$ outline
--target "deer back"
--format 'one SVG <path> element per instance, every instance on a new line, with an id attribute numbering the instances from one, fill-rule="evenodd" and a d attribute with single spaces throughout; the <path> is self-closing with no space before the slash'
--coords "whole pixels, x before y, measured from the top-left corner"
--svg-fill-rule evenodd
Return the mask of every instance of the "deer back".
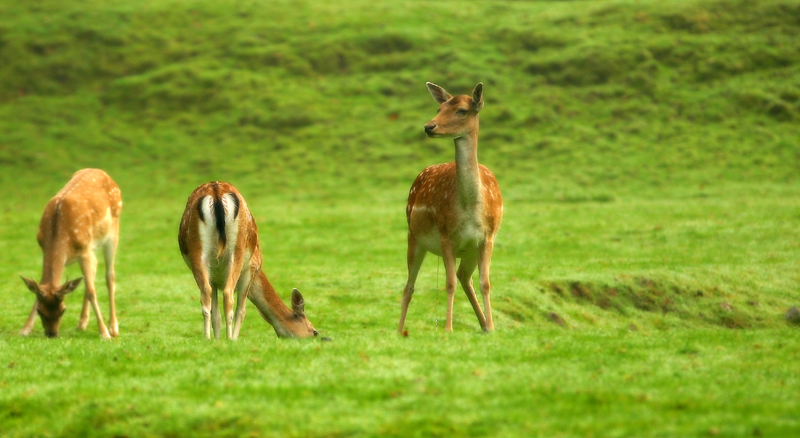
<path id="1" fill-rule="evenodd" d="M 235 187 L 229 183 L 216 181 L 204 184 L 195 189 L 188 199 L 179 230 L 179 245 L 181 253 L 191 266 L 203 266 L 209 269 L 222 264 L 231 257 L 242 257 L 250 260 L 250 264 L 245 266 L 252 269 L 252 262 L 257 262 L 259 268 L 261 259 L 258 244 L 257 227 L 245 200 Z M 258 254 L 257 258 L 252 256 Z"/>

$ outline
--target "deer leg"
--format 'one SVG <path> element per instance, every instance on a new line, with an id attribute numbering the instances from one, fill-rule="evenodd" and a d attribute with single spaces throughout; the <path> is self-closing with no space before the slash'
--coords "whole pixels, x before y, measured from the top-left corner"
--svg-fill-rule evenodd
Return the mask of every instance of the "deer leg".
<path id="1" fill-rule="evenodd" d="M 447 309 L 445 325 L 445 331 L 452 332 L 453 309 L 454 297 L 456 286 L 456 264 L 455 249 L 454 245 L 450 240 L 442 239 L 441 242 L 443 263 L 445 268 L 446 280 L 447 302 Z"/>
<path id="2" fill-rule="evenodd" d="M 486 331 L 487 330 L 485 317 L 478 301 L 473 287 L 472 276 L 477 265 L 477 259 L 468 258 L 463 258 L 460 264 L 456 275 L 470 302 L 477 317 L 482 330 Z"/>
<path id="3" fill-rule="evenodd" d="M 118 320 L 116 315 L 115 296 L 115 273 L 114 262 L 117 245 L 117 238 L 115 236 L 110 239 L 103 248 L 106 274 L 106 282 L 108 290 L 109 300 L 109 310 L 110 314 L 109 319 L 109 334 L 113 337 L 118 336 L 119 332 Z"/>
<path id="4" fill-rule="evenodd" d="M 407 263 L 408 267 L 408 275 L 407 282 L 404 288 L 401 306 L 401 314 L 398 327 L 398 333 L 402 334 L 404 330 L 404 323 L 407 315 L 407 311 L 414 292 L 414 287 L 418 274 L 427 252 L 419 247 L 413 235 L 409 231 L 408 238 Z"/>
<path id="5" fill-rule="evenodd" d="M 19 335 L 24 336 L 28 336 L 31 332 L 34 325 L 35 319 L 37 313 L 38 299 L 35 299 L 32 309 L 22 329 L 20 330 Z"/>
<path id="6" fill-rule="evenodd" d="M 236 310 L 235 314 L 233 332 L 233 340 L 237 340 L 245 316 L 246 310 L 247 297 L 252 280 L 252 271 L 248 271 L 240 277 L 239 281 L 236 288 L 237 296 Z"/>
<path id="7" fill-rule="evenodd" d="M 210 308 L 211 326 L 213 327 L 214 337 L 215 339 L 219 339 L 220 335 L 221 318 L 219 309 L 218 300 L 218 291 L 216 287 L 212 287 L 210 295 Z"/>
<path id="8" fill-rule="evenodd" d="M 97 267 L 97 259 L 92 251 L 88 251 L 85 255 L 80 257 L 79 261 L 84 277 L 86 292 L 85 290 L 84 302 L 89 301 L 94 311 L 98 323 L 98 327 L 100 334 L 103 339 L 109 339 L 110 337 L 108 330 L 104 322 L 97 298 L 95 284 L 95 279 Z"/>
<path id="9" fill-rule="evenodd" d="M 240 278 L 243 265 L 243 251 L 238 251 L 233 256 L 228 266 L 226 283 L 223 290 L 223 303 L 225 314 L 227 338 L 233 341 L 234 325 L 234 310 L 235 300 L 234 293 Z M 239 300 L 243 303 L 245 301 Z"/>
<path id="10" fill-rule="evenodd" d="M 234 306 L 234 291 L 227 288 L 223 292 L 223 303 L 225 315 L 227 338 L 233 340 L 233 328 Z"/>
<path id="11" fill-rule="evenodd" d="M 480 285 L 481 292 L 483 297 L 486 322 L 485 330 L 490 331 L 494 330 L 491 307 L 490 294 L 491 290 L 490 275 L 490 270 L 491 258 L 493 250 L 493 241 L 490 237 L 479 247 L 478 262 Z"/>
<path id="12" fill-rule="evenodd" d="M 89 320 L 90 315 L 91 303 L 89 295 L 85 293 L 83 298 L 81 310 L 77 327 L 80 330 L 86 330 L 88 326 Z M 86 274 L 83 275 L 86 277 Z"/>
<path id="13" fill-rule="evenodd" d="M 202 313 L 204 321 L 204 335 L 206 339 L 211 339 L 212 317 L 212 301 L 216 304 L 216 300 L 211 298 L 217 294 L 210 284 L 207 269 L 193 262 L 190 265 L 197 285 L 200 290 L 201 295 L 200 297 Z"/>
<path id="14" fill-rule="evenodd" d="M 81 311 L 77 327 L 80 330 L 85 330 L 88 326 L 89 318 L 90 314 L 91 304 L 88 294 L 84 294 L 84 298 L 83 298 Z"/>

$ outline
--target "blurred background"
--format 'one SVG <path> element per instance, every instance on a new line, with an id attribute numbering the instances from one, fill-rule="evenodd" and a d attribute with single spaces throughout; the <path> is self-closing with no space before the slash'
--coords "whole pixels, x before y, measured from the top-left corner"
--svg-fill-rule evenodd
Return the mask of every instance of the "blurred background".
<path id="1" fill-rule="evenodd" d="M 496 170 L 509 195 L 546 200 L 596 198 L 692 190 L 714 190 L 741 184 L 796 183 L 798 174 L 799 55 L 800 7 L 795 1 L 635 1 L 573 2 L 567 1 L 436 3 L 409 0 L 386 6 L 370 2 L 209 1 L 163 1 L 11 2 L 0 6 L 0 163 L 5 184 L 26 182 L 26 191 L 43 175 L 58 175 L 56 189 L 77 167 L 102 166 L 122 181 L 136 181 L 142 194 L 182 193 L 200 181 L 229 178 L 260 191 L 326 194 L 405 189 L 424 165 L 452 160 L 449 142 L 426 140 L 421 127 L 436 110 L 423 84 L 432 80 L 454 93 L 469 93 L 476 82 L 484 81 L 487 104 L 482 116 L 480 160 Z"/>

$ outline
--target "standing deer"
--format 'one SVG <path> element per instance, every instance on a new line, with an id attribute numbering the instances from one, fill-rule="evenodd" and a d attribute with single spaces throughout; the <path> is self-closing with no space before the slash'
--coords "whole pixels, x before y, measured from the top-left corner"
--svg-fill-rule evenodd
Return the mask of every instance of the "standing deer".
<path id="1" fill-rule="evenodd" d="M 118 186 L 104 171 L 97 169 L 84 169 L 75 173 L 72 178 L 46 205 L 38 230 L 37 239 L 43 253 L 43 269 L 40 283 L 22 277 L 29 290 L 36 295 L 36 301 L 19 335 L 28 336 L 32 330 L 36 314 L 40 315 L 46 337 L 57 337 L 61 318 L 66 308 L 64 302 L 65 295 L 75 290 L 79 285 L 81 278 L 61 284 L 64 268 L 77 260 L 85 279 L 85 293 L 78 328 L 85 331 L 89 320 L 89 304 L 93 308 L 102 338 L 116 337 L 119 332 L 115 306 L 115 280 L 114 261 L 119 235 L 119 222 L 122 206 L 121 194 Z M 106 280 L 109 296 L 110 316 L 108 328 L 104 323 L 96 296 L 95 283 L 97 260 L 93 250 L 102 246 L 106 268 Z"/>
<path id="2" fill-rule="evenodd" d="M 471 96 L 464 95 L 452 96 L 442 87 L 429 82 L 426 87 L 439 105 L 438 114 L 423 127 L 430 138 L 453 138 L 455 145 L 455 162 L 429 166 L 420 173 L 410 188 L 406 212 L 409 229 L 407 257 L 408 279 L 404 289 L 398 331 L 402 333 L 417 276 L 426 254 L 430 252 L 443 257 L 446 275 L 447 307 L 445 330 L 452 331 L 453 302 L 457 278 L 464 290 L 484 331 L 491 331 L 494 327 L 491 313 L 490 290 L 490 266 L 494 239 L 501 222 L 503 210 L 501 194 L 496 178 L 488 168 L 478 163 L 477 154 L 479 122 L 479 113 L 483 106 L 483 84 L 478 82 Z M 484 302 L 485 316 L 477 300 L 472 283 L 472 275 L 476 267 L 479 271 L 480 287 Z M 462 259 L 456 272 L 456 258 Z"/>
<path id="3" fill-rule="evenodd" d="M 223 289 L 223 301 L 228 339 L 237 340 L 245 314 L 246 297 L 252 301 L 264 319 L 273 326 L 279 337 L 302 337 L 317 336 L 318 332 L 304 314 L 304 300 L 297 288 L 292 291 L 292 309 L 288 308 L 280 299 L 262 269 L 262 257 L 259 246 L 256 223 L 243 197 L 233 185 L 223 182 L 210 182 L 197 187 L 189 197 L 181 220 L 178 239 L 181 253 L 201 292 L 201 303 L 204 320 L 204 336 L 210 338 L 212 324 L 215 338 L 219 338 L 221 319 L 217 298 L 217 289 Z M 234 288 L 238 296 L 234 315 Z"/>

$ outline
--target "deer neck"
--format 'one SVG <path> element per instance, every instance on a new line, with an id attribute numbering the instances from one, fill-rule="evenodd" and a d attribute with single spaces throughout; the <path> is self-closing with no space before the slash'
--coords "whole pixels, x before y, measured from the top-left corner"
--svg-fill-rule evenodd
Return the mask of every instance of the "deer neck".
<path id="1" fill-rule="evenodd" d="M 67 258 L 63 251 L 51 244 L 50 247 L 43 247 L 43 255 L 42 274 L 40 284 L 43 285 L 51 285 L 56 287 L 60 286 L 62 280 Z"/>
<path id="2" fill-rule="evenodd" d="M 291 319 L 294 315 L 291 309 L 286 306 L 280 298 L 268 280 L 263 270 L 259 269 L 253 276 L 252 282 L 249 290 L 248 297 L 258 310 L 262 316 L 275 330 L 279 336 L 289 336 L 291 335 L 285 327 L 285 322 Z"/>
<path id="3" fill-rule="evenodd" d="M 458 199 L 460 206 L 464 208 L 474 207 L 481 202 L 481 184 L 477 154 L 478 136 L 477 128 L 466 136 L 455 138 L 456 187 Z"/>

